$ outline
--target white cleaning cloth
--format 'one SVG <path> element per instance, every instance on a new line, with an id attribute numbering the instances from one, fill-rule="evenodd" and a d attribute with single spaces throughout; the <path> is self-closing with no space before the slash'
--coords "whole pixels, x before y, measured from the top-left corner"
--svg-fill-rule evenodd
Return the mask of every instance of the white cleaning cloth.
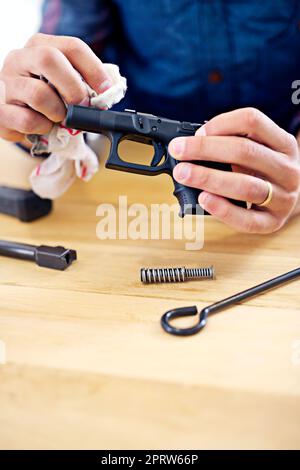
<path id="1" fill-rule="evenodd" d="M 62 195 L 70 186 L 74 181 L 78 177 L 84 181 L 89 181 L 98 170 L 98 158 L 91 148 L 85 142 L 84 137 L 82 132 L 66 128 L 63 124 L 54 125 L 49 134 L 43 136 L 35 135 L 26 136 L 33 145 L 31 152 L 33 156 L 41 156 L 49 153 L 48 158 L 35 168 L 29 178 L 32 189 L 38 195 L 43 198 L 55 199 Z M 89 97 L 89 105 L 102 109 L 106 109 L 117 103 L 124 97 L 127 87 L 125 78 L 120 75 L 118 66 L 111 64 L 103 64 L 105 71 L 113 84 L 110 88 L 103 93 L 98 95 L 86 84 Z"/>

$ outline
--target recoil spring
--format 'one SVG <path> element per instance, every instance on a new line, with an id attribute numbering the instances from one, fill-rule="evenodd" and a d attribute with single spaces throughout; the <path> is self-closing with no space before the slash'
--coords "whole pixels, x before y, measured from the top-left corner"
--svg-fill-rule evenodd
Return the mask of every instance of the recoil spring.
<path id="1" fill-rule="evenodd" d="M 213 266 L 209 267 L 203 267 L 193 268 L 179 267 L 157 268 L 141 268 L 140 274 L 141 276 L 141 281 L 146 284 L 157 283 L 167 283 L 184 282 L 188 280 L 194 279 L 213 279 L 215 275 Z"/>

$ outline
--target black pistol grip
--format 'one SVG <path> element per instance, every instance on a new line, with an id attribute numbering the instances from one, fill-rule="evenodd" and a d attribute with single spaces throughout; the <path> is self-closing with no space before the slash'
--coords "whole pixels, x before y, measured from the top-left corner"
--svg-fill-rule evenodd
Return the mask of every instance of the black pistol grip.
<path id="1" fill-rule="evenodd" d="M 180 212 L 178 216 L 183 217 L 186 215 L 203 215 L 204 211 L 199 204 L 198 199 L 201 190 L 185 186 L 173 180 L 174 182 L 174 190 L 173 194 L 177 199 L 180 206 Z"/>

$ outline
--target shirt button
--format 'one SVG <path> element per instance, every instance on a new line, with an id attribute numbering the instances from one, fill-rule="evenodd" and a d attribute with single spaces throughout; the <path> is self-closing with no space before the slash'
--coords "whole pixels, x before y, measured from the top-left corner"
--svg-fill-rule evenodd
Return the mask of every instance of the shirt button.
<path id="1" fill-rule="evenodd" d="M 216 70 L 215 71 L 211 71 L 208 76 L 209 83 L 214 84 L 220 83 L 221 82 L 223 78 L 221 72 L 220 72 Z"/>

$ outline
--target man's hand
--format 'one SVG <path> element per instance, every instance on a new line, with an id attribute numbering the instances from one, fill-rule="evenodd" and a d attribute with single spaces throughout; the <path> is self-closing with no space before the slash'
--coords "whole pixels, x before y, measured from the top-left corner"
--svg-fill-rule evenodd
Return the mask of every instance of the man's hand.
<path id="1" fill-rule="evenodd" d="M 277 125 L 265 115 L 256 109 L 252 108 L 246 108 L 223 114 L 214 118 L 199 129 L 194 137 L 175 138 L 169 145 L 170 154 L 178 160 L 197 160 L 223 162 L 232 164 L 233 172 L 229 172 L 212 169 L 190 163 L 179 163 L 174 170 L 174 178 L 182 184 L 204 190 L 199 197 L 199 202 L 202 207 L 218 219 L 242 232 L 261 233 L 270 233 L 279 230 L 299 208 L 300 190 L 300 154 L 296 139 Z M 227 198 L 250 202 L 254 205 L 250 211 L 233 205 Z M 256 205 L 265 202 L 268 195 L 268 186 L 265 180 L 269 181 L 273 187 L 273 197 L 269 206 L 263 208 Z"/>
<path id="2" fill-rule="evenodd" d="M 87 45 L 78 38 L 35 34 L 27 43 L 23 49 L 15 50 L 9 53 L 0 72 L 0 137 L 11 141 L 22 142 L 25 134 L 43 134 L 50 131 L 54 123 L 62 121 L 65 117 L 66 111 L 64 103 L 55 90 L 55 88 L 67 104 L 81 104 L 87 99 L 87 89 L 76 70 L 80 73 L 86 82 L 97 92 L 103 92 L 112 85 L 103 69 L 102 63 Z M 52 86 L 39 79 L 41 75 L 50 82 Z"/>

